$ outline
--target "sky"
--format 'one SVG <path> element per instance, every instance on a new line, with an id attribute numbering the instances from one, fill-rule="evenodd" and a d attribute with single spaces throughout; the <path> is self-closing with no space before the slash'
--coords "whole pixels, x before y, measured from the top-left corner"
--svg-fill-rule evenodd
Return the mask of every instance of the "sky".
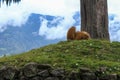
<path id="1" fill-rule="evenodd" d="M 7 25 L 12 25 L 14 27 L 22 27 L 22 25 L 26 23 L 29 17 L 32 13 L 55 16 L 56 18 L 49 22 L 52 24 L 53 23 L 58 23 L 59 20 L 59 24 L 55 26 L 55 25 L 48 27 L 48 23 L 49 21 L 44 17 L 40 17 L 40 20 L 42 24 L 40 26 L 38 35 L 39 34 L 41 36 L 45 36 L 45 38 L 50 40 L 59 39 L 64 39 L 66 37 L 66 33 L 69 28 L 75 24 L 75 19 L 73 19 L 73 15 L 74 16 L 76 12 L 80 12 L 80 4 L 79 0 L 23 0 L 18 4 L 12 4 L 12 5 L 8 7 L 5 5 L 3 3 L 0 9 L 0 32 L 4 32 L 7 28 Z M 120 0 L 108 0 L 108 5 L 109 23 L 109 29 L 110 37 L 111 41 L 119 41 L 120 43 L 120 10 L 119 3 L 120 5 Z M 76 27 L 78 31 L 80 28 L 80 24 L 79 24 Z M 80 18 L 81 17 L 78 17 L 78 21 Z"/>

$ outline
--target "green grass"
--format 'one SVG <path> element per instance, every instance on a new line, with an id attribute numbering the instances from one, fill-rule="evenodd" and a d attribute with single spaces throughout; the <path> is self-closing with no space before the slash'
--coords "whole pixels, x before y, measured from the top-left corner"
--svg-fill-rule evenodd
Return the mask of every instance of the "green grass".
<path id="1" fill-rule="evenodd" d="M 79 70 L 80 67 L 86 67 L 91 69 L 94 70 L 98 69 L 100 67 L 105 67 L 107 68 L 107 72 L 112 73 L 120 73 L 120 43 L 118 42 L 111 42 L 103 40 L 81 40 L 77 41 L 62 41 L 56 44 L 49 45 L 41 48 L 31 50 L 31 51 L 23 53 L 16 55 L 9 56 L 0 58 L 0 66 L 6 65 L 13 66 L 21 67 L 27 63 L 32 62 L 36 62 L 42 64 L 49 64 L 53 67 L 58 68 L 64 68 L 68 70 Z"/>

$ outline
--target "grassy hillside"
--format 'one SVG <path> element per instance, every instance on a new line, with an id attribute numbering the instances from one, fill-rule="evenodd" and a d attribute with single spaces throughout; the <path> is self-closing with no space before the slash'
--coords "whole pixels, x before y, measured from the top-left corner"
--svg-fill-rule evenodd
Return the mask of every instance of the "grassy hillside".
<path id="1" fill-rule="evenodd" d="M 22 54 L 5 57 L 0 58 L 0 66 L 5 65 L 10 65 L 20 67 L 29 62 L 35 62 L 45 64 L 49 64 L 53 66 L 53 67 L 57 67 L 64 68 L 68 70 L 79 70 L 80 67 L 86 67 L 90 68 L 94 70 L 98 69 L 99 67 L 103 67 L 107 68 L 107 71 L 111 73 L 120 73 L 120 43 L 118 42 L 110 42 L 103 40 L 83 40 L 79 41 L 63 41 L 56 44 L 49 45 L 41 48 L 32 50 L 28 52 L 22 53 Z"/>

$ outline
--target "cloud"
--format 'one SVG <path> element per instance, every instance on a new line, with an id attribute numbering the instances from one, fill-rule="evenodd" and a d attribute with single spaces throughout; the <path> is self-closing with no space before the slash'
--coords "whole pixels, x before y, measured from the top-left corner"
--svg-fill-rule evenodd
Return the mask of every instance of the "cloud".
<path id="1" fill-rule="evenodd" d="M 45 18 L 43 18 L 42 22 L 41 20 L 42 24 L 41 26 L 40 24 L 39 35 L 41 36 L 45 36 L 46 39 L 62 39 L 66 37 L 66 33 L 69 27 L 70 27 L 75 23 L 75 19 L 74 21 L 73 17 L 75 14 L 75 12 L 80 11 L 80 7 L 79 9 L 80 4 L 79 0 L 73 1 L 75 0 L 43 0 L 45 1 L 41 0 L 40 0 L 36 3 L 35 3 L 31 0 L 30 4 L 28 5 L 32 7 L 37 6 L 41 6 L 36 8 L 33 11 L 33 12 L 42 14 L 46 15 L 59 16 L 61 16 L 54 19 L 51 21 L 49 21 Z M 54 23 L 58 23 L 58 21 L 59 21 L 59 24 L 55 25 L 51 25 L 51 27 L 49 27 L 49 25 Z M 59 20 L 60 18 L 62 17 L 64 19 Z"/>
<path id="2" fill-rule="evenodd" d="M 0 22 L 0 29 L 7 29 L 3 27 L 6 27 L 7 25 L 20 26 L 25 23 L 26 23 L 27 20 L 30 14 L 31 13 L 26 12 L 28 11 L 24 9 L 26 7 L 21 5 L 23 4 L 16 5 L 18 4 L 13 4 L 10 6 L 9 7 L 4 4 L 3 4 L 0 9 L 0 19 L 1 17 Z"/>
<path id="3" fill-rule="evenodd" d="M 112 1 L 114 0 L 108 0 L 108 9 L 109 13 L 120 15 L 119 12 L 120 14 L 120 9 L 119 4 L 120 6 L 120 1 L 118 0 Z"/>
<path id="4" fill-rule="evenodd" d="M 61 20 L 57 26 L 54 25 L 49 28 L 47 19 L 45 17 L 43 21 L 42 20 L 42 25 L 40 27 L 39 33 L 42 37 L 42 35 L 46 36 L 47 39 L 56 39 L 65 37 L 66 30 L 75 23 L 75 22 L 73 18 L 73 14 L 74 16 L 75 12 L 80 10 L 79 5 L 80 4 L 79 0 L 73 1 L 75 0 L 23 0 L 18 4 L 13 4 L 9 7 L 8 7 L 3 4 L 1 8 L 0 9 L 0 16 L 2 19 L 0 21 L 0 29 L 1 29 L 0 31 L 4 31 L 6 25 L 18 26 L 22 26 L 22 24 L 26 23 L 27 20 L 31 13 L 35 13 L 44 15 L 59 16 L 65 19 Z M 51 24 L 54 23 L 58 23 L 59 17 L 58 17 L 52 21 L 48 22 Z M 60 35 L 59 33 L 60 33 L 61 33 Z M 58 33 L 59 35 L 58 37 Z M 46 32 L 47 31 L 49 32 Z"/>
<path id="5" fill-rule="evenodd" d="M 109 20 L 109 26 L 110 40 L 113 41 L 120 41 L 120 15 L 119 12 L 120 14 L 120 9 L 119 5 L 120 1 L 118 0 L 112 1 L 114 0 L 108 0 L 108 6 Z"/>
<path id="6" fill-rule="evenodd" d="M 109 25 L 110 37 L 111 41 L 120 41 L 120 20 L 119 16 L 112 14 L 110 14 L 109 17 Z"/>
<path id="7" fill-rule="evenodd" d="M 75 11 L 76 9 L 79 10 L 79 0 L 73 1 L 75 0 L 69 0 L 71 1 L 67 0 L 28 0 L 29 4 L 28 5 L 30 9 L 32 12 L 44 14 L 58 16 L 63 16 L 67 14 Z"/>
<path id="8" fill-rule="evenodd" d="M 45 36 L 46 39 L 54 40 L 55 39 L 63 39 L 64 38 L 65 39 L 68 28 L 72 26 L 70 25 L 72 25 L 76 22 L 75 21 L 72 16 L 65 16 L 64 18 L 60 17 L 55 18 L 52 20 L 48 22 L 48 20 L 46 18 L 40 17 L 40 19 L 42 23 L 40 26 L 39 33 L 40 34 L 38 35 Z M 53 27 L 48 27 L 48 23 L 53 25 L 51 26 Z M 54 24 L 58 24 L 56 25 L 54 27 Z M 59 20 L 61 21 L 58 21 Z"/>

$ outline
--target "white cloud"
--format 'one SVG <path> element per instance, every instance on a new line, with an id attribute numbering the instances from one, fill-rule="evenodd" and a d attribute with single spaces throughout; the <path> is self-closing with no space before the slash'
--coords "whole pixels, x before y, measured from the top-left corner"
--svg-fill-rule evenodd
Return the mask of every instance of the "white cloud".
<path id="1" fill-rule="evenodd" d="M 120 0 L 114 0 L 116 1 L 110 0 L 108 0 L 108 7 L 109 13 L 114 13 L 118 15 L 120 15 L 119 12 L 120 14 Z"/>
<path id="2" fill-rule="evenodd" d="M 68 28 L 74 24 L 74 21 L 72 16 L 73 16 L 75 12 L 80 10 L 79 5 L 80 4 L 79 0 L 50 0 L 23 0 L 18 4 L 20 5 L 14 4 L 13 4 L 9 7 L 7 7 L 4 5 L 3 4 L 1 9 L 0 7 L 0 16 L 2 19 L 0 21 L 0 29 L 5 29 L 2 27 L 8 24 L 15 26 L 20 26 L 26 22 L 31 13 L 35 13 L 39 14 L 55 16 L 60 16 L 64 18 L 63 22 L 60 22 L 60 24 L 56 26 L 54 26 L 50 28 L 49 27 L 48 29 L 46 18 L 43 22 L 41 26 L 39 32 L 40 30 L 39 34 L 42 35 L 46 36 L 47 39 L 56 39 L 65 37 L 65 33 Z M 50 23 L 57 21 L 55 20 Z M 45 32 L 48 31 L 47 33 Z M 61 33 L 60 35 L 59 33 L 60 33 Z M 59 35 L 58 37 L 58 33 Z"/>
<path id="3" fill-rule="evenodd" d="M 72 26 L 75 22 L 73 18 L 71 17 L 73 16 L 65 16 L 67 17 L 63 17 L 65 18 L 63 19 L 58 23 L 58 21 L 56 21 L 60 18 L 59 17 L 55 19 L 54 18 L 51 22 L 50 20 L 50 23 L 57 23 L 59 24 L 56 26 L 48 27 L 47 24 L 48 26 L 48 21 L 44 18 L 40 18 L 41 22 L 42 22 L 41 26 L 39 30 L 39 35 L 44 36 L 45 36 L 46 39 L 53 39 L 51 40 L 58 39 L 62 39 L 66 37 L 66 34 L 69 27 L 71 27 L 71 24 Z"/>
<path id="4" fill-rule="evenodd" d="M 21 5 L 23 4 L 16 5 L 18 4 L 12 4 L 12 5 L 8 7 L 4 4 L 3 4 L 0 9 L 0 19 L 1 17 L 0 22 L 0 29 L 5 26 L 7 25 L 20 26 L 26 22 L 30 14 L 31 13 L 28 13 L 26 9 L 23 9 L 26 7 Z"/>
<path id="5" fill-rule="evenodd" d="M 119 16 L 115 16 L 113 15 L 112 14 L 113 18 L 112 20 L 109 20 L 109 25 L 110 37 L 111 41 L 120 41 L 120 21 Z"/>
<path id="6" fill-rule="evenodd" d="M 109 15 L 112 14 L 114 14 L 115 15 L 113 20 L 109 20 L 109 25 L 110 37 L 111 41 L 120 41 L 120 6 L 119 8 L 120 4 L 120 0 L 114 0 L 116 1 L 110 0 L 108 0 L 108 11 Z"/>
<path id="7" fill-rule="evenodd" d="M 44 14 L 57 16 L 60 15 L 58 16 L 63 16 L 67 14 L 75 11 L 76 9 L 79 10 L 79 0 L 73 1 L 75 0 L 28 0 L 29 4 L 28 5 L 31 11 L 36 12 L 34 13 L 39 13 Z"/>

